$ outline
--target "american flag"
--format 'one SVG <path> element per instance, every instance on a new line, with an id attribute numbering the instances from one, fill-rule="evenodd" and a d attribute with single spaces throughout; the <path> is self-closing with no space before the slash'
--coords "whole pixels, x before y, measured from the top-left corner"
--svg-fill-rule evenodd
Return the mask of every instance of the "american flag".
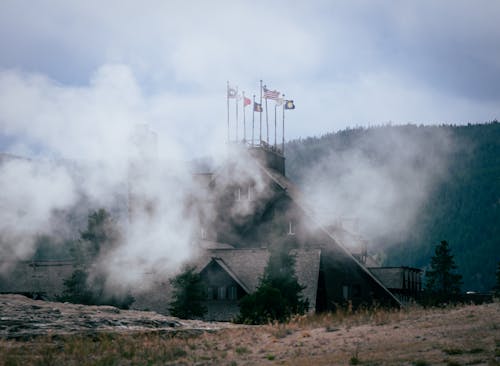
<path id="1" fill-rule="evenodd" d="M 280 94 L 281 93 L 273 89 L 273 91 L 266 88 L 268 87 L 264 86 L 263 85 L 264 98 L 269 99 L 275 100 L 279 99 Z"/>

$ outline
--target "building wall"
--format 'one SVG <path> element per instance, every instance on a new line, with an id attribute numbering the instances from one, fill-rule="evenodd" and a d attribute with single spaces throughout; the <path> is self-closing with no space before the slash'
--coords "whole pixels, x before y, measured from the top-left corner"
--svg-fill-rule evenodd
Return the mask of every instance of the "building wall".
<path id="1" fill-rule="evenodd" d="M 239 309 L 238 302 L 246 293 L 237 282 L 214 261 L 213 261 L 200 273 L 206 292 L 207 299 L 204 304 L 207 308 L 207 313 L 204 318 L 208 320 L 227 321 L 231 320 L 239 314 Z"/>
<path id="2" fill-rule="evenodd" d="M 403 303 L 411 302 L 416 300 L 419 298 L 422 291 L 422 271 L 419 269 L 408 267 L 380 267 L 378 268 L 370 268 L 369 270 Z"/>
<path id="3" fill-rule="evenodd" d="M 387 305 L 395 305 L 397 302 L 367 273 L 346 254 L 339 250 L 325 249 L 322 252 L 320 275 L 324 277 L 321 284 L 324 288 L 318 290 L 318 296 L 321 301 L 318 301 L 317 310 L 335 310 L 339 307 L 351 306 L 354 308 L 361 306 L 368 306 L 376 304 Z"/>
<path id="4" fill-rule="evenodd" d="M 35 296 L 39 296 L 48 300 L 55 300 L 57 296 L 61 295 L 64 289 L 64 280 L 70 277 L 74 269 L 72 261 L 36 261 L 31 262 L 24 261 L 14 264 L 8 272 L 0 276 L 0 293 L 17 293 Z"/>

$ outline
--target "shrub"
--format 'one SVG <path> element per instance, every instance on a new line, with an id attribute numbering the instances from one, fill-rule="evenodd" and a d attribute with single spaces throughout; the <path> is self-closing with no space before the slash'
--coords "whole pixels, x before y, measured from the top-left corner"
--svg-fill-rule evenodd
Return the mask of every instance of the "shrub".
<path id="1" fill-rule="evenodd" d="M 240 315 L 236 321 L 251 324 L 264 324 L 273 321 L 283 322 L 289 320 L 294 314 L 303 314 L 308 310 L 309 304 L 307 300 L 302 299 L 301 292 L 305 287 L 300 285 L 295 274 L 295 259 L 288 251 L 272 251 L 263 277 L 256 291 L 244 297 L 240 302 Z"/>
<path id="2" fill-rule="evenodd" d="M 207 312 L 207 308 L 202 303 L 206 298 L 202 281 L 201 276 L 196 272 L 194 267 L 188 266 L 179 274 L 170 280 L 170 282 L 174 289 L 173 296 L 173 300 L 170 304 L 169 310 L 173 316 L 185 319 L 202 317 Z"/>

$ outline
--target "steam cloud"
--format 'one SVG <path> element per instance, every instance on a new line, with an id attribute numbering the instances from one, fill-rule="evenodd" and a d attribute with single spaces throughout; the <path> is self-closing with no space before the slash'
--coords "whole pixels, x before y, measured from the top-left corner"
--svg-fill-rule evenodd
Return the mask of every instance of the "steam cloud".
<path id="1" fill-rule="evenodd" d="M 193 157 L 186 152 L 177 140 L 178 132 L 168 134 L 168 129 L 177 128 L 176 124 L 161 121 L 169 126 L 159 142 L 157 152 L 155 136 L 146 126 L 156 123 L 172 105 L 161 106 L 165 101 L 164 96 L 146 96 L 141 93 L 130 70 L 122 65 L 106 65 L 97 71 L 87 87 L 63 87 L 43 76 L 13 71 L 0 71 L 0 122 L 3 136 L 9 136 L 9 153 L 31 159 L 13 159 L 5 156 L 0 164 L 0 254 L 5 263 L 26 259 L 34 254 L 37 235 L 64 232 L 74 239 L 79 236 L 78 229 L 69 234 L 67 228 L 59 227 L 69 223 L 56 219 L 63 213 L 77 210 L 83 219 L 79 228 L 84 229 L 87 211 L 102 207 L 118 213 L 123 232 L 122 241 L 117 247 L 98 260 L 100 271 L 107 274 L 107 288 L 113 290 L 128 286 L 143 285 L 144 274 L 152 272 L 173 273 L 187 260 L 196 255 L 201 224 L 215 217 L 215 202 L 208 200 L 202 185 L 194 179 L 186 161 Z M 235 176 L 254 178 L 253 194 L 258 195 L 264 188 L 257 168 L 249 166 Z M 208 149 L 216 163 L 226 156 L 225 145 L 208 135 Z M 231 182 L 220 181 L 218 189 L 222 192 Z M 123 204 L 130 192 L 131 202 L 128 208 Z M 239 153 L 235 150 L 231 154 L 236 161 Z"/>
<path id="2" fill-rule="evenodd" d="M 207 192 L 193 178 L 186 161 L 191 158 L 178 141 L 174 125 L 165 122 L 167 131 L 159 142 L 159 151 L 143 152 L 130 138 L 137 135 L 137 125 L 156 124 L 162 117 L 163 96 L 144 96 L 129 69 L 121 65 L 108 65 L 99 69 L 87 87 L 63 87 L 42 76 L 12 71 L 0 71 L 0 119 L 1 133 L 10 137 L 9 151 L 17 155 L 34 157 L 32 161 L 20 159 L 6 159 L 0 166 L 0 255 L 5 260 L 23 260 L 34 253 L 36 235 L 62 231 L 53 217 L 82 203 L 82 196 L 94 208 L 112 208 L 129 193 L 138 200 L 131 203 L 131 222 L 122 222 L 127 233 L 118 247 L 99 261 L 108 277 L 108 287 L 137 286 L 144 280 L 143 274 L 151 271 L 170 273 L 176 271 L 182 263 L 196 255 L 200 228 L 216 216 L 216 203 L 207 199 Z M 323 223 L 331 223 L 332 218 L 349 216 L 359 218 L 362 232 L 371 238 L 381 233 L 393 233 L 407 230 L 435 181 L 445 172 L 445 160 L 435 159 L 452 148 L 448 136 L 436 136 L 432 139 L 415 141 L 393 130 L 394 135 L 374 136 L 363 142 L 385 158 L 384 166 L 375 166 L 370 156 L 360 150 L 345 150 L 326 157 L 309 170 L 304 183 L 306 196 Z M 252 195 L 264 197 L 266 192 L 263 178 L 256 164 L 247 164 L 225 181 L 220 181 L 220 191 L 239 183 L 235 178 L 252 181 Z M 208 149 L 216 162 L 226 157 L 224 144 L 208 135 Z M 236 220 L 253 210 L 249 201 L 237 207 L 240 211 L 231 213 Z M 416 159 L 435 149 L 438 140 L 440 153 L 423 160 Z M 233 150 L 231 158 L 252 160 Z M 154 149 L 154 141 L 147 141 L 140 146 Z"/>
<path id="3" fill-rule="evenodd" d="M 344 227 L 358 231 L 373 244 L 380 240 L 404 239 L 411 231 L 418 213 L 438 181 L 446 178 L 448 169 L 448 156 L 457 149 L 451 137 L 444 129 L 433 128 L 431 132 L 412 126 L 401 126 L 389 129 L 369 129 L 348 147 L 338 148 L 328 155 L 323 157 L 303 174 L 304 178 L 302 184 L 307 201 L 315 207 L 318 218 L 325 226 L 343 224 Z"/>

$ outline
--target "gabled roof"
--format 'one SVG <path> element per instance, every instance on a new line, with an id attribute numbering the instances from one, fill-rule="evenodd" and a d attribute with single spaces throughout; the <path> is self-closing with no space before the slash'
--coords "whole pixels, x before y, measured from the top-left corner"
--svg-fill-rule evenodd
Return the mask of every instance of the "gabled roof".
<path id="1" fill-rule="evenodd" d="M 251 293 L 256 290 L 263 275 L 269 259 L 270 253 L 268 249 L 217 249 L 207 251 L 200 262 L 202 265 L 198 266 L 199 273 L 213 261 L 214 261 L 238 283 L 247 293 Z M 291 251 L 296 260 L 295 271 L 299 284 L 306 286 L 302 293 L 304 297 L 308 299 L 312 307 L 315 305 L 318 282 L 318 276 L 320 264 L 321 253 L 321 249 L 299 249 Z"/>
<path id="2" fill-rule="evenodd" d="M 254 163 L 263 173 L 266 176 L 283 191 L 287 194 L 290 199 L 300 208 L 308 219 L 323 233 L 330 238 L 333 243 L 350 259 L 370 278 L 386 292 L 388 296 L 392 298 L 398 305 L 402 306 L 402 304 L 384 285 L 380 280 L 375 276 L 360 262 L 359 262 L 334 234 L 330 233 L 326 228 L 321 225 L 314 215 L 314 211 L 307 203 L 300 191 L 290 180 L 280 173 L 263 165 L 259 160 L 253 157 L 250 161 Z M 216 180 L 218 175 L 222 173 L 222 169 L 220 169 L 212 175 L 212 182 Z"/>
<path id="3" fill-rule="evenodd" d="M 215 246 L 211 248 L 204 248 L 199 254 L 197 259 L 193 264 L 198 272 L 202 272 L 215 258 L 222 260 L 226 267 L 231 271 L 226 271 L 232 278 L 236 277 L 244 284 L 243 288 L 251 293 L 257 288 L 260 278 L 263 273 L 269 257 L 269 252 L 265 249 L 249 249 L 223 248 Z"/>
<path id="4" fill-rule="evenodd" d="M 239 278 L 226 264 L 221 258 L 217 258 L 215 257 L 211 259 L 215 262 L 227 273 L 247 292 L 245 293 L 250 293 L 249 289 L 244 282 L 242 282 Z"/>
<path id="5" fill-rule="evenodd" d="M 306 286 L 302 293 L 305 298 L 309 299 L 310 308 L 315 309 L 316 297 L 318 286 L 318 282 L 320 266 L 321 253 L 321 249 L 310 249 L 308 250 L 293 250 L 291 254 L 295 254 L 296 262 L 296 266 L 295 268 L 297 277 L 299 284 Z"/>
<path id="6" fill-rule="evenodd" d="M 322 232 L 331 239 L 334 244 L 339 248 L 365 273 L 387 293 L 398 305 L 402 306 L 402 303 L 385 287 L 383 283 L 368 270 L 364 265 L 360 263 L 344 245 L 336 237 L 320 224 L 318 220 L 315 219 L 313 211 L 306 203 L 301 193 L 290 180 L 272 169 L 269 169 L 258 162 L 256 162 L 267 176 L 282 189 L 284 190 L 291 199 L 317 227 Z"/>

